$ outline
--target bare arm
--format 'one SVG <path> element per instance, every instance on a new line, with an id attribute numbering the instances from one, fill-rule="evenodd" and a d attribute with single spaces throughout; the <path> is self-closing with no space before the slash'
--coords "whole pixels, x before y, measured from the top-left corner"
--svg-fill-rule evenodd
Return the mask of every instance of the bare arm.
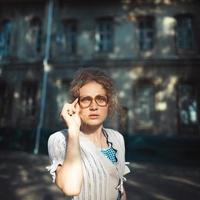
<path id="1" fill-rule="evenodd" d="M 122 200 L 127 200 L 127 197 L 126 192 L 124 187 L 124 191 L 122 196 Z"/>
<path id="2" fill-rule="evenodd" d="M 79 115 L 79 105 L 77 104 L 77 100 L 76 100 L 71 104 L 65 104 L 62 110 L 61 115 L 61 116 L 68 127 L 68 136 L 67 147 L 65 157 L 65 159 L 62 166 L 58 166 L 58 167 L 56 171 L 56 183 L 59 188 L 67 195 L 70 196 L 74 196 L 79 195 L 81 189 L 83 177 L 81 158 L 80 150 L 79 137 L 80 127 L 81 121 Z"/>

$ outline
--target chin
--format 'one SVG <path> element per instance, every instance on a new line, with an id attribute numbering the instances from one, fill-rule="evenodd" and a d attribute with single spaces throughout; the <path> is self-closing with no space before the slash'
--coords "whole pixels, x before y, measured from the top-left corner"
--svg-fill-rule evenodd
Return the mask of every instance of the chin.
<path id="1" fill-rule="evenodd" d="M 89 120 L 86 122 L 85 123 L 90 126 L 96 126 L 104 124 L 103 123 L 103 121 L 95 120 Z"/>

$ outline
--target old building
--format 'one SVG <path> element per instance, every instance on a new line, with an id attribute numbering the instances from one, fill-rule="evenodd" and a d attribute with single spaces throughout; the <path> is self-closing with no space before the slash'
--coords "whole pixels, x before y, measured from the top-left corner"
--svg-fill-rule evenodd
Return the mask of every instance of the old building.
<path id="1" fill-rule="evenodd" d="M 107 122 L 108 126 L 117 128 L 127 135 L 141 134 L 171 136 L 187 136 L 199 137 L 199 114 L 200 82 L 199 78 L 200 68 L 200 25 L 199 2 L 194 0 L 125 0 L 95 1 L 61 0 L 57 1 L 49 0 L 8 0 L 0 2 L 0 110 L 1 144 L 9 143 L 14 140 L 16 144 L 11 147 L 20 149 L 23 144 L 25 149 L 33 150 L 36 137 L 36 132 L 41 116 L 41 98 L 45 89 L 46 95 L 44 113 L 44 118 L 40 140 L 45 140 L 51 132 L 62 127 L 62 123 L 58 116 L 63 103 L 68 99 L 68 92 L 69 84 L 75 71 L 79 68 L 85 66 L 92 66 L 99 67 L 107 71 L 114 79 L 119 92 L 119 97 L 122 107 L 121 112 L 116 115 L 113 120 Z"/>

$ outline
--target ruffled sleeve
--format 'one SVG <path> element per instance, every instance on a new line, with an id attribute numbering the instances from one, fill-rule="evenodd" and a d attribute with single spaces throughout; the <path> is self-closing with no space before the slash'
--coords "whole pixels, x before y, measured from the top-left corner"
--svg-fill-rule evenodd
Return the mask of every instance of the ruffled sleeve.
<path id="1" fill-rule="evenodd" d="M 131 164 L 129 162 L 125 162 L 125 167 L 123 176 L 124 175 L 125 175 L 129 173 L 130 173 L 130 168 L 126 165 Z"/>
<path id="2" fill-rule="evenodd" d="M 52 177 L 52 181 L 55 182 L 56 176 L 56 171 L 58 166 L 63 164 L 65 158 L 66 146 L 66 130 L 61 130 L 63 131 L 59 131 L 51 135 L 48 140 L 48 152 L 51 165 L 46 167 L 47 169 L 50 173 Z"/>

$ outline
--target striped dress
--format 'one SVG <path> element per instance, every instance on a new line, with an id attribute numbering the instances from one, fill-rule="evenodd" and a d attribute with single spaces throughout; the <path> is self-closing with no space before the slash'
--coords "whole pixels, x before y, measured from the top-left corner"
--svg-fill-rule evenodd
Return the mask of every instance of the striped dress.
<path id="1" fill-rule="evenodd" d="M 81 155 L 83 166 L 83 182 L 80 194 L 71 198 L 74 200 L 117 200 L 119 195 L 119 191 L 123 190 L 124 175 L 130 172 L 129 168 L 125 164 L 125 149 L 123 136 L 118 132 L 111 129 L 107 129 L 103 128 L 108 137 L 108 142 L 113 144 L 113 148 L 117 150 L 116 154 L 117 162 L 113 164 L 87 137 L 86 138 L 82 132 L 80 135 L 80 139 Z M 67 129 L 64 129 L 53 134 L 49 137 L 48 144 L 48 149 L 51 165 L 47 167 L 47 168 L 52 176 L 53 182 L 55 182 L 56 176 L 55 172 L 58 166 L 63 164 L 65 158 L 65 154 L 67 146 Z"/>

